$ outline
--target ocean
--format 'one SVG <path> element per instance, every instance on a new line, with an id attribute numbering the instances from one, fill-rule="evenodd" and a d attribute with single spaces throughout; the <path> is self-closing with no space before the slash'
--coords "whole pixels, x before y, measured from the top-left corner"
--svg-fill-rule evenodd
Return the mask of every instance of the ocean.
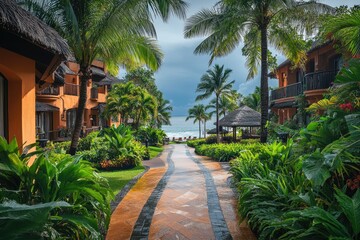
<path id="1" fill-rule="evenodd" d="M 191 136 L 192 138 L 195 137 L 199 137 L 199 122 L 193 123 L 194 119 L 190 119 L 186 121 L 185 122 L 186 116 L 173 116 L 175 117 L 171 117 L 170 122 L 171 120 L 171 125 L 163 125 L 162 128 L 170 139 L 174 138 L 173 137 L 177 138 L 182 137 L 182 138 L 186 137 L 187 138 Z M 206 127 L 208 130 L 213 128 L 215 127 L 214 122 L 215 122 L 215 118 L 206 122 Z M 203 133 L 203 124 L 201 124 L 202 130 L 202 137 L 204 136 Z"/>

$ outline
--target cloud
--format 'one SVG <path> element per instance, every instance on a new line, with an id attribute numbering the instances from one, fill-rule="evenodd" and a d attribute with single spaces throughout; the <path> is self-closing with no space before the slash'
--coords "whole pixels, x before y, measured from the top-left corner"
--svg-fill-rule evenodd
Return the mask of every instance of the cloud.
<path id="1" fill-rule="evenodd" d="M 163 92 L 166 99 L 170 99 L 174 110 L 172 115 L 187 115 L 187 109 L 196 104 L 195 99 L 196 95 L 195 91 L 201 77 L 209 68 L 208 64 L 209 56 L 205 55 L 194 55 L 193 52 L 196 47 L 204 38 L 199 38 L 185 39 L 183 33 L 185 22 L 172 16 L 167 23 L 163 23 L 161 20 L 157 19 L 155 23 L 159 43 L 165 55 L 163 64 L 155 75 L 156 81 L 159 88 Z M 246 81 L 248 71 L 245 65 L 245 58 L 241 53 L 241 44 L 234 52 L 223 58 L 216 59 L 215 63 L 222 65 L 233 70 L 229 80 L 236 80 L 234 88 L 238 90 L 241 94 L 246 96 L 254 91 L 256 86 L 259 86 L 260 77 L 256 76 L 254 80 Z M 187 17 L 189 17 L 202 9 L 209 9 L 219 0 L 188 0 L 189 6 Z M 335 6 L 343 4 L 347 4 L 351 6 L 356 4 L 356 0 L 341 1 L 335 0 L 325 0 L 321 2 Z M 273 51 L 277 56 L 279 64 L 286 59 L 279 52 Z M 277 80 L 269 79 L 269 87 L 277 87 Z"/>

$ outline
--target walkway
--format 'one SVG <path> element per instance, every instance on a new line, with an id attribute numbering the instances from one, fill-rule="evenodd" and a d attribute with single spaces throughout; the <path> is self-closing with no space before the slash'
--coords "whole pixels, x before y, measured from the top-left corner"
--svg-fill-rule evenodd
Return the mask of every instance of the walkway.
<path id="1" fill-rule="evenodd" d="M 227 184 L 228 172 L 222 168 L 228 164 L 215 162 L 203 157 L 196 156 L 192 149 L 183 144 L 174 144 L 167 147 L 160 157 L 143 163 L 151 168 L 145 173 L 123 199 L 113 213 L 107 237 L 108 240 L 139 239 L 228 239 L 244 239 L 249 240 L 256 239 L 244 220 L 239 226 L 239 218 L 237 217 L 236 202 L 234 194 Z"/>

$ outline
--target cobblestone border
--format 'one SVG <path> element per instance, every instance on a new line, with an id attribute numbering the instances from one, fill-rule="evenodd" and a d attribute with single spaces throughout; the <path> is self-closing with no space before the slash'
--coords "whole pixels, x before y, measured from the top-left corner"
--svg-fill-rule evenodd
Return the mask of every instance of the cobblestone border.
<path id="1" fill-rule="evenodd" d="M 156 187 L 145 204 L 134 226 L 133 233 L 132 231 L 131 239 L 135 240 L 142 239 L 148 239 L 151 223 L 157 204 L 163 192 L 170 177 L 173 173 L 175 169 L 175 165 L 171 158 L 173 151 L 173 147 L 172 147 L 167 157 L 168 168 L 166 172 L 158 183 Z"/>
<path id="2" fill-rule="evenodd" d="M 202 172 L 205 178 L 206 186 L 207 197 L 208 211 L 213 231 L 216 239 L 221 240 L 231 240 L 232 238 L 230 233 L 226 222 L 221 208 L 219 199 L 214 180 L 209 170 L 197 159 L 191 154 L 187 146 L 186 147 L 186 155 L 192 160 L 196 163 Z"/>

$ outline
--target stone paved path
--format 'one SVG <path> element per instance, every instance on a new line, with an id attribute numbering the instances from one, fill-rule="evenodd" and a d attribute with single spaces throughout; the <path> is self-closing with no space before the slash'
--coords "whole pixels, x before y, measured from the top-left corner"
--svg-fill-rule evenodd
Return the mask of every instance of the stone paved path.
<path id="1" fill-rule="evenodd" d="M 151 168 L 145 173 L 123 199 L 113 213 L 107 237 L 108 240 L 137 239 L 240 239 L 249 240 L 256 239 L 244 220 L 241 224 L 237 215 L 235 195 L 228 186 L 227 181 L 229 174 L 224 168 L 228 164 L 215 162 L 209 159 L 195 155 L 192 149 L 183 144 L 169 145 L 160 157 L 143 163 Z"/>

